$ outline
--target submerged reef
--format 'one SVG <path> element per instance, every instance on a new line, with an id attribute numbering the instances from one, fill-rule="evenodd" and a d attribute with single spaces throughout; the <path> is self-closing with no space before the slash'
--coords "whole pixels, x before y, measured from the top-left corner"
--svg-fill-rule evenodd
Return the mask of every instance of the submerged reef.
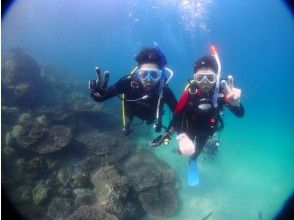
<path id="1" fill-rule="evenodd" d="M 42 91 L 42 84 L 43 84 L 41 76 L 41 67 L 33 58 L 28 52 L 21 48 L 14 48 L 9 51 L 9 56 L 2 59 L 1 64 L 2 64 L 1 71 L 1 78 L 2 90 L 3 94 L 2 98 L 6 105 L 10 106 L 17 103 L 17 106 L 32 108 L 38 105 L 38 100 L 39 102 L 41 97 Z"/>
<path id="2" fill-rule="evenodd" d="M 18 48 L 9 52 L 10 56 L 2 58 L 2 130 L 1 136 L 3 140 L 1 144 L 2 160 L 2 184 L 3 190 L 20 214 L 29 219 L 109 219 L 118 220 L 139 219 L 147 215 L 156 218 L 172 216 L 178 207 L 176 197 L 177 185 L 174 173 L 165 162 L 161 161 L 151 152 L 142 150 L 140 145 L 134 137 L 125 137 L 121 131 L 119 113 L 117 109 L 109 109 L 105 110 L 105 106 L 92 100 L 89 95 L 84 83 L 58 72 L 55 68 L 39 64 L 25 50 Z M 148 131 L 144 131 L 143 135 L 149 135 Z"/>
<path id="3" fill-rule="evenodd" d="M 177 207 L 176 196 L 176 184 L 174 172 L 163 162 L 156 158 L 152 153 L 146 151 L 140 153 L 134 154 L 124 163 L 123 170 L 125 174 L 129 177 L 131 186 L 135 191 L 142 206 L 146 212 L 152 216 L 161 217 L 167 217 L 172 215 L 175 211 Z"/>

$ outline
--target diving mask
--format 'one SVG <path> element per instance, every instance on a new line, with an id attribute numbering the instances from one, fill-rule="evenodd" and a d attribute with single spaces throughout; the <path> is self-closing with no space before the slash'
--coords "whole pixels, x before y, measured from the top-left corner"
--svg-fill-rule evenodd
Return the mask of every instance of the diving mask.
<path id="1" fill-rule="evenodd" d="M 141 68 L 137 70 L 137 75 L 140 79 L 144 81 L 148 79 L 149 80 L 151 79 L 153 81 L 157 81 L 161 78 L 162 74 L 162 70 L 157 69 L 153 68 Z"/>
<path id="2" fill-rule="evenodd" d="M 197 71 L 194 75 L 194 81 L 199 84 L 200 84 L 206 81 L 207 82 L 210 84 L 212 84 L 216 83 L 217 77 L 217 75 L 211 70 L 201 70 Z"/>

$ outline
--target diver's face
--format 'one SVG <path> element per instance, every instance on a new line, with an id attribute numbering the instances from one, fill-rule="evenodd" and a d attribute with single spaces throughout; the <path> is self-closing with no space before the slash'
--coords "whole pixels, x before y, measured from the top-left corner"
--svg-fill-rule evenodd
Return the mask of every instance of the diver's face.
<path id="1" fill-rule="evenodd" d="M 208 92 L 212 91 L 216 83 L 216 80 L 217 76 L 213 70 L 209 68 L 200 68 L 194 75 L 194 80 L 196 84 L 197 84 L 199 89 L 204 92 Z"/>
<path id="2" fill-rule="evenodd" d="M 155 88 L 155 87 L 158 83 L 160 80 L 162 75 L 162 71 L 156 64 L 152 63 L 144 63 L 146 64 L 142 64 L 137 71 L 137 75 L 141 82 L 145 90 L 149 91 Z"/>

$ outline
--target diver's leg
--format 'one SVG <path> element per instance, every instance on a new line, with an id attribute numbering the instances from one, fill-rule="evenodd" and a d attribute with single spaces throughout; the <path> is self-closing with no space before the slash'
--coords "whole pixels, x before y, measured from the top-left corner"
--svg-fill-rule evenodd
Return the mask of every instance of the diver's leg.
<path id="1" fill-rule="evenodd" d="M 207 142 L 208 138 L 208 136 L 203 136 L 199 137 L 196 137 L 195 144 L 196 142 L 196 150 L 194 154 L 193 154 L 191 158 L 194 160 L 196 160 L 201 153 L 204 147 L 206 142 Z"/>

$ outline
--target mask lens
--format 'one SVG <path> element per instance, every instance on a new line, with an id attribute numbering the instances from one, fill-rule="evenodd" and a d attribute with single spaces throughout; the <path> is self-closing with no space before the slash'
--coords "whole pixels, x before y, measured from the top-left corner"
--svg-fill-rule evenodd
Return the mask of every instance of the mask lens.
<path id="1" fill-rule="evenodd" d="M 206 75 L 207 79 L 210 83 L 214 83 L 216 81 L 216 77 L 215 74 L 208 74 L 210 75 Z"/>
<path id="2" fill-rule="evenodd" d="M 149 77 L 154 81 L 156 81 L 160 79 L 162 71 L 161 70 L 151 69 L 141 69 L 137 71 L 137 75 L 143 80 L 145 80 Z"/>
<path id="3" fill-rule="evenodd" d="M 215 74 L 212 72 L 198 72 L 194 75 L 194 79 L 196 83 L 201 83 L 205 81 L 205 79 L 208 83 L 212 84 L 216 82 L 216 74 Z"/>
<path id="4" fill-rule="evenodd" d="M 161 71 L 159 70 L 150 70 L 149 73 L 152 79 L 156 81 L 161 77 Z"/>
<path id="5" fill-rule="evenodd" d="M 138 71 L 138 75 L 141 79 L 145 80 L 148 76 L 148 71 L 146 70 L 140 70 Z"/>
<path id="6" fill-rule="evenodd" d="M 201 83 L 202 82 L 205 75 L 199 74 L 195 74 L 194 80 L 198 83 Z"/>

